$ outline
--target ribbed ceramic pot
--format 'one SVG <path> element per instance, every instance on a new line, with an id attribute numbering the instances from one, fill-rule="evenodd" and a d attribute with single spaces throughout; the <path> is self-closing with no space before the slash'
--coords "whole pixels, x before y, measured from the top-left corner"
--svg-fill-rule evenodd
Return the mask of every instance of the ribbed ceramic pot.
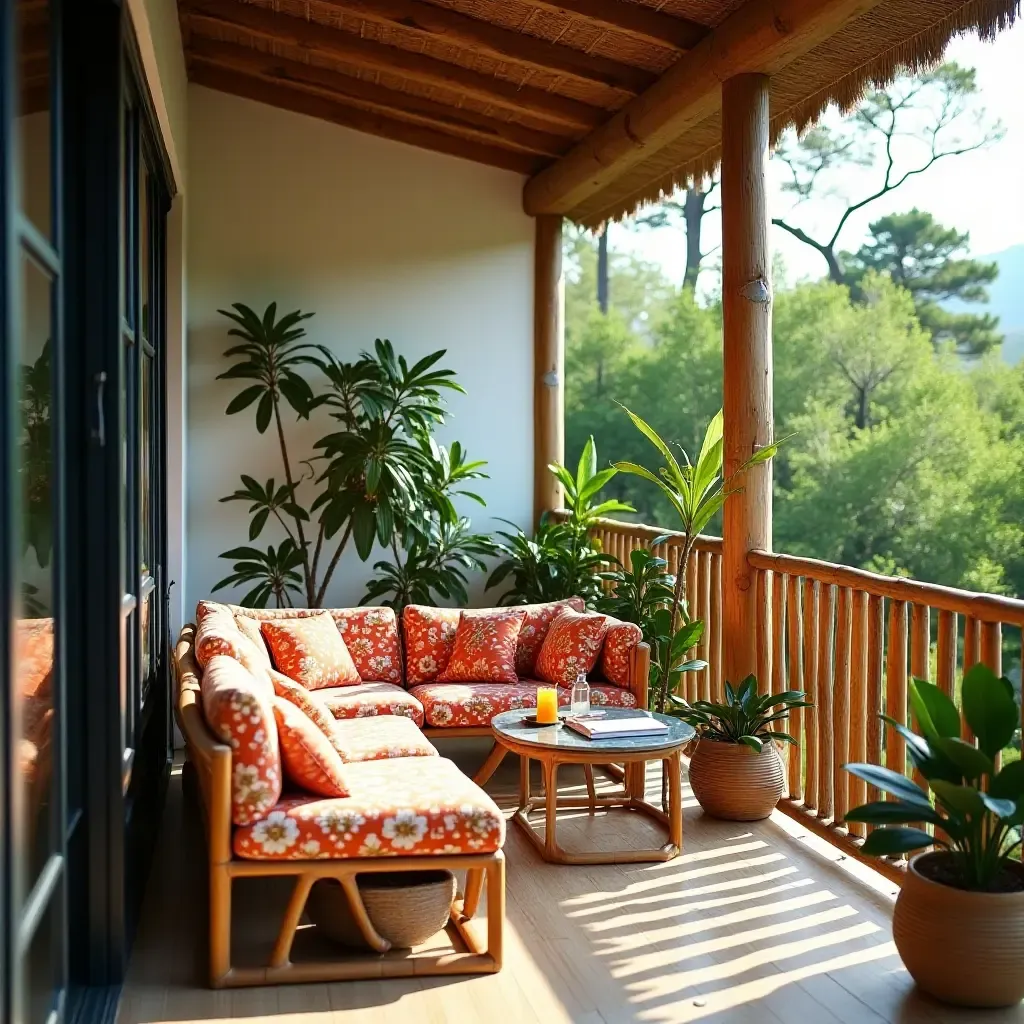
<path id="1" fill-rule="evenodd" d="M 706 813 L 718 818 L 741 821 L 758 820 L 769 816 L 781 797 L 786 784 L 782 763 L 774 743 L 765 744 L 759 753 L 744 744 L 722 742 L 700 738 L 690 761 L 689 780 L 694 795 Z"/>
<path id="2" fill-rule="evenodd" d="M 893 938 L 905 966 L 920 988 L 938 999 L 951 1004 L 974 1007 L 1002 1007 L 1015 1005 L 1024 999 L 1024 893 L 982 893 L 959 890 L 932 880 L 921 873 L 920 867 L 930 859 L 948 856 L 940 851 L 918 855 L 911 861 L 894 909 Z"/>

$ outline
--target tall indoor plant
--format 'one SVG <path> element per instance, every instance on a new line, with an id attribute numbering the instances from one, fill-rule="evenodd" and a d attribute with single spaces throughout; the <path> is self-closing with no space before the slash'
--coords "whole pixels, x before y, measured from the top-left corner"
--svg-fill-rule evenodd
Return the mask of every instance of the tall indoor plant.
<path id="1" fill-rule="evenodd" d="M 846 820 L 875 826 L 862 847 L 864 854 L 883 856 L 932 849 L 913 857 L 894 910 L 893 929 L 895 944 L 908 971 L 923 989 L 943 1001 L 970 1006 L 1007 1006 L 1024 1000 L 1024 869 L 1019 860 L 1024 819 L 1024 762 L 1016 759 L 1000 767 L 1000 757 L 1020 724 L 1020 712 L 1011 683 L 979 663 L 964 675 L 962 689 L 963 718 L 952 700 L 935 685 L 917 678 L 910 683 L 910 699 L 919 732 L 914 732 L 888 715 L 880 716 L 905 741 L 908 756 L 927 786 L 918 786 L 904 774 L 873 764 L 847 764 L 849 773 L 889 795 L 888 800 L 868 802 L 848 812 Z"/>
<path id="2" fill-rule="evenodd" d="M 375 564 L 381 579 L 372 584 L 368 599 L 390 594 L 399 605 L 410 597 L 458 597 L 464 570 L 481 568 L 480 553 L 489 549 L 487 539 L 470 533 L 468 521 L 458 516 L 452 499 L 459 494 L 484 504 L 466 485 L 485 476 L 482 462 L 469 462 L 460 443 L 444 448 L 431 435 L 445 417 L 444 393 L 464 393 L 452 370 L 437 366 L 446 352 L 434 351 L 411 366 L 383 339 L 353 362 L 340 362 L 327 348 L 306 342 L 303 323 L 314 314 L 294 311 L 278 317 L 276 304 L 269 305 L 262 316 L 240 303 L 220 312 L 236 325 L 227 333 L 241 340 L 224 353 L 235 361 L 219 378 L 247 383 L 226 407 L 229 416 L 255 406 L 255 426 L 261 436 L 272 427 L 285 479 L 260 482 L 250 475 L 241 476 L 242 486 L 221 501 L 244 501 L 250 506 L 249 544 L 231 549 L 220 556 L 234 561 L 234 571 L 214 588 L 246 585 L 245 604 L 322 606 L 334 572 L 350 541 L 364 562 L 378 543 L 394 558 Z M 334 421 L 334 429 L 313 443 L 313 452 L 297 459 L 289 443 L 284 422 L 288 411 L 305 420 L 318 410 Z M 264 551 L 253 543 L 272 519 L 283 537 Z M 305 374 L 320 371 L 315 392 Z"/>

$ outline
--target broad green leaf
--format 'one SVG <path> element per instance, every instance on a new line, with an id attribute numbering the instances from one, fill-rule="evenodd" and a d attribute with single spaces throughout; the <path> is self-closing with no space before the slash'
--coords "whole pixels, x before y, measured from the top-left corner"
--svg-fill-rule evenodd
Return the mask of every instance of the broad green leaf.
<path id="1" fill-rule="evenodd" d="M 959 737 L 961 732 L 960 714 L 952 700 L 934 684 L 924 680 L 912 679 L 910 687 L 910 701 L 922 732 L 931 740 L 940 737 Z"/>
<path id="2" fill-rule="evenodd" d="M 992 779 L 988 789 L 989 795 L 995 798 L 1019 800 L 1024 797 L 1024 760 L 1019 759 L 1005 765 L 997 775 Z"/>
<path id="3" fill-rule="evenodd" d="M 764 744 L 758 737 L 750 735 L 744 735 L 740 737 L 739 742 L 749 747 L 753 750 L 758 753 L 762 751 Z"/>
<path id="4" fill-rule="evenodd" d="M 232 399 L 226 410 L 226 415 L 231 415 L 243 410 L 259 398 L 264 393 L 266 389 L 264 385 L 260 384 L 246 388 Z"/>
<path id="5" fill-rule="evenodd" d="M 933 742 L 939 751 L 952 761 L 967 779 L 975 780 L 986 774 L 991 775 L 994 771 L 994 764 L 991 758 L 982 750 L 958 738 L 948 738 L 940 737 Z"/>
<path id="6" fill-rule="evenodd" d="M 980 663 L 972 667 L 964 676 L 962 688 L 962 700 L 965 717 L 978 741 L 979 747 L 992 758 L 1008 745 L 1020 723 L 1020 713 L 1013 698 L 1000 678 L 986 666 Z"/>
<path id="7" fill-rule="evenodd" d="M 582 491 L 587 482 L 592 479 L 597 470 L 597 462 L 596 447 L 592 434 L 585 444 L 578 463 L 576 479 L 576 489 L 578 493 Z"/>
<path id="8" fill-rule="evenodd" d="M 900 854 L 928 847 L 934 844 L 935 840 L 928 832 L 917 828 L 895 826 L 877 829 L 869 834 L 860 851 L 868 856 L 882 856 Z"/>
<path id="9" fill-rule="evenodd" d="M 273 396 L 268 390 L 261 399 L 257 408 L 256 419 L 256 426 L 259 433 L 263 434 L 269 425 L 273 410 Z"/>
<path id="10" fill-rule="evenodd" d="M 980 791 L 972 786 L 954 784 L 945 780 L 938 779 L 930 781 L 930 786 L 935 793 L 938 801 L 960 814 L 976 816 L 984 812 L 984 804 Z"/>
<path id="11" fill-rule="evenodd" d="M 904 800 L 930 806 L 927 796 L 923 791 L 904 775 L 881 766 L 863 763 L 856 763 L 843 766 L 849 773 L 875 787 Z"/>
<path id="12" fill-rule="evenodd" d="M 846 814 L 846 822 L 862 822 L 879 825 L 892 824 L 910 824 L 923 821 L 942 826 L 946 820 L 932 808 L 925 809 L 918 803 L 911 803 L 899 800 L 870 802 L 853 809 Z"/>

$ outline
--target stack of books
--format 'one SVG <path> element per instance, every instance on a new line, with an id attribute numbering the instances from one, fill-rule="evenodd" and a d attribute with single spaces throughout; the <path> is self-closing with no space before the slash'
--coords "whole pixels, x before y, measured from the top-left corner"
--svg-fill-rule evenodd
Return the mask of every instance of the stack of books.
<path id="1" fill-rule="evenodd" d="M 628 715 L 622 715 L 611 718 L 582 716 L 565 718 L 565 725 L 589 739 L 614 739 L 630 737 L 659 735 L 667 732 L 668 725 L 652 717 L 650 713 L 642 710 L 638 710 Z"/>

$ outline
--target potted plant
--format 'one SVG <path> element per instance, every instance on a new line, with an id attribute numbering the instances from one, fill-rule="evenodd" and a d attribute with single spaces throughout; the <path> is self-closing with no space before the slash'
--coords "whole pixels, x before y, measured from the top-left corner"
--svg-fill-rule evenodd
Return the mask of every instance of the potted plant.
<path id="1" fill-rule="evenodd" d="M 1024 869 L 1018 860 L 1024 811 L 1024 762 L 1016 760 L 999 767 L 1000 753 L 1010 744 L 1021 719 L 1011 683 L 979 663 L 964 675 L 962 690 L 963 720 L 954 702 L 934 684 L 913 679 L 909 692 L 920 735 L 885 715 L 881 716 L 906 742 L 908 755 L 928 786 L 923 789 L 901 773 L 871 764 L 847 764 L 847 771 L 889 795 L 891 799 L 869 802 L 848 812 L 845 820 L 875 825 L 862 847 L 865 854 L 883 856 L 933 848 L 912 858 L 892 917 L 894 940 L 906 968 L 922 990 L 943 1001 L 966 1006 L 1009 1006 L 1024 1000 Z M 978 745 L 960 737 L 973 734 Z"/>
<path id="2" fill-rule="evenodd" d="M 696 728 L 698 741 L 690 762 L 689 780 L 694 795 L 706 813 L 718 818 L 741 821 L 764 819 L 769 816 L 781 797 L 785 786 L 785 775 L 776 742 L 796 744 L 789 734 L 774 729 L 774 724 L 786 720 L 792 709 L 811 706 L 802 691 L 787 691 L 776 694 L 758 694 L 755 676 L 749 675 L 735 690 L 729 682 L 725 683 L 725 702 L 696 701 L 690 704 L 673 694 L 672 699 L 677 715 Z"/>

